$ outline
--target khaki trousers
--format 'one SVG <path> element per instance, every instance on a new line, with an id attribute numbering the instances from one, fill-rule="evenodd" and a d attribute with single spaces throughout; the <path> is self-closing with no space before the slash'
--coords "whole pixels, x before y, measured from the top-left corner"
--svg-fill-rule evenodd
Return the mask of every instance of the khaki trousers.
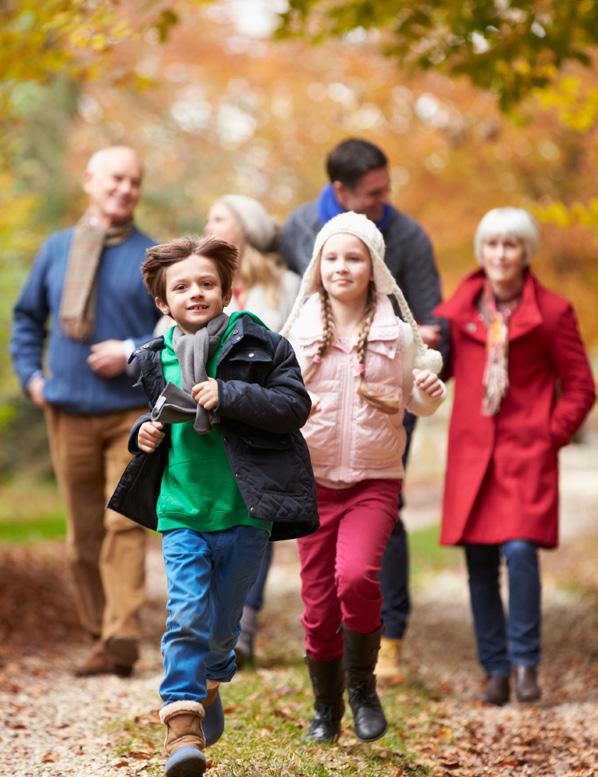
<path id="1" fill-rule="evenodd" d="M 71 415 L 48 404 L 45 411 L 53 465 L 68 509 L 67 557 L 74 580 L 77 610 L 82 625 L 89 633 L 105 642 L 115 636 L 140 639 L 140 613 L 145 597 L 145 564 L 146 530 L 105 506 L 131 456 L 127 449 L 130 427 L 146 408 L 122 411 L 99 415 Z"/>

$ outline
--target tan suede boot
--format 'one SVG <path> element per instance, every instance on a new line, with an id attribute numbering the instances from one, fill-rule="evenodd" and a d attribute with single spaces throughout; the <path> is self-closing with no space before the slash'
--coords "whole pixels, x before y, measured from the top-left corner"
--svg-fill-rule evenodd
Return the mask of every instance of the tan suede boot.
<path id="1" fill-rule="evenodd" d="M 401 640 L 397 638 L 382 637 L 376 668 L 376 675 L 383 685 L 397 685 L 403 683 L 405 679 L 400 667 Z"/>
<path id="2" fill-rule="evenodd" d="M 204 701 L 204 707 L 207 707 L 213 704 L 216 698 L 220 684 L 221 682 L 209 679 L 207 681 L 207 695 Z"/>
<path id="3" fill-rule="evenodd" d="M 163 707 L 160 711 L 160 719 L 166 727 L 165 747 L 168 758 L 166 765 L 166 777 L 200 777 L 205 773 L 206 763 L 204 752 L 205 746 L 205 740 L 202 723 L 205 714 L 203 706 L 198 702 L 185 700 L 171 703 Z"/>

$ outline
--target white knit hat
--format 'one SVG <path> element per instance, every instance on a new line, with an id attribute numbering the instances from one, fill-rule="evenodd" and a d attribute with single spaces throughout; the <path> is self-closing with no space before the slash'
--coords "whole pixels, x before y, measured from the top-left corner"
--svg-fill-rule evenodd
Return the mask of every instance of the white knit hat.
<path id="1" fill-rule="evenodd" d="M 275 250 L 275 244 L 278 233 L 278 227 L 266 210 L 258 201 L 248 196 L 237 194 L 228 194 L 219 198 L 218 202 L 223 202 L 231 211 L 238 222 L 248 243 L 263 254 Z"/>
<path id="2" fill-rule="evenodd" d="M 402 292 L 384 261 L 385 247 L 384 238 L 374 223 L 363 214 L 347 211 L 334 217 L 323 226 L 316 237 L 311 260 L 304 274 L 301 286 L 293 308 L 281 332 L 285 337 L 289 334 L 306 298 L 319 291 L 321 287 L 320 262 L 321 251 L 326 241 L 335 234 L 350 234 L 360 239 L 368 248 L 371 257 L 374 283 L 377 292 L 396 297 L 403 318 L 412 328 L 417 351 L 415 362 L 415 368 L 426 369 L 438 374 L 442 367 L 442 356 L 438 351 L 431 349 L 423 342 L 416 322 Z"/>

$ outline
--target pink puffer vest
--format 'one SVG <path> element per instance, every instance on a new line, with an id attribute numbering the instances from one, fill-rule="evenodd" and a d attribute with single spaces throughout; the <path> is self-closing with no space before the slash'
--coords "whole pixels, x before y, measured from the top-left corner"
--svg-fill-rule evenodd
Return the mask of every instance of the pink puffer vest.
<path id="1" fill-rule="evenodd" d="M 357 393 L 359 374 L 354 338 L 339 338 L 330 346 L 319 367 L 307 386 L 316 407 L 302 430 L 308 445 L 316 478 L 321 484 L 342 487 L 365 479 L 382 478 L 399 478 L 403 476 L 402 457 L 406 438 L 403 423 L 404 407 L 410 397 L 413 383 L 411 372 L 415 353 L 411 328 L 395 316 L 391 303 L 385 295 L 378 295 L 377 307 L 368 340 L 365 363 L 365 377 L 368 387 L 377 393 L 386 393 L 399 399 L 400 409 L 396 414 L 388 415 L 377 409 Z M 290 337 L 303 371 L 310 365 L 320 343 L 322 330 L 319 297 L 316 293 L 305 302 Z"/>

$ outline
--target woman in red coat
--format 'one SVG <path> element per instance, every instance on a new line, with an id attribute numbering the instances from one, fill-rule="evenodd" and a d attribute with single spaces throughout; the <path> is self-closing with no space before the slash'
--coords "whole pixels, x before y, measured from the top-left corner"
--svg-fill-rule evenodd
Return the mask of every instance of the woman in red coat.
<path id="1" fill-rule="evenodd" d="M 475 251 L 482 268 L 467 276 L 451 298 L 436 308 L 436 315 L 449 319 L 451 331 L 451 356 L 448 368 L 455 379 L 455 395 L 450 426 L 441 538 L 442 545 L 464 545 L 479 661 L 487 673 L 484 701 L 494 704 L 506 704 L 510 695 L 510 674 L 514 672 L 517 699 L 531 702 L 541 697 L 536 672 L 540 657 L 540 578 L 537 547 L 554 548 L 558 543 L 558 449 L 568 443 L 595 402 L 595 384 L 570 302 L 542 286 L 527 267 L 539 243 L 535 220 L 524 209 L 502 208 L 489 211 L 479 223 L 475 238 Z M 501 556 L 505 559 L 509 580 L 509 608 L 505 617 L 499 590 L 499 571 Z"/>

